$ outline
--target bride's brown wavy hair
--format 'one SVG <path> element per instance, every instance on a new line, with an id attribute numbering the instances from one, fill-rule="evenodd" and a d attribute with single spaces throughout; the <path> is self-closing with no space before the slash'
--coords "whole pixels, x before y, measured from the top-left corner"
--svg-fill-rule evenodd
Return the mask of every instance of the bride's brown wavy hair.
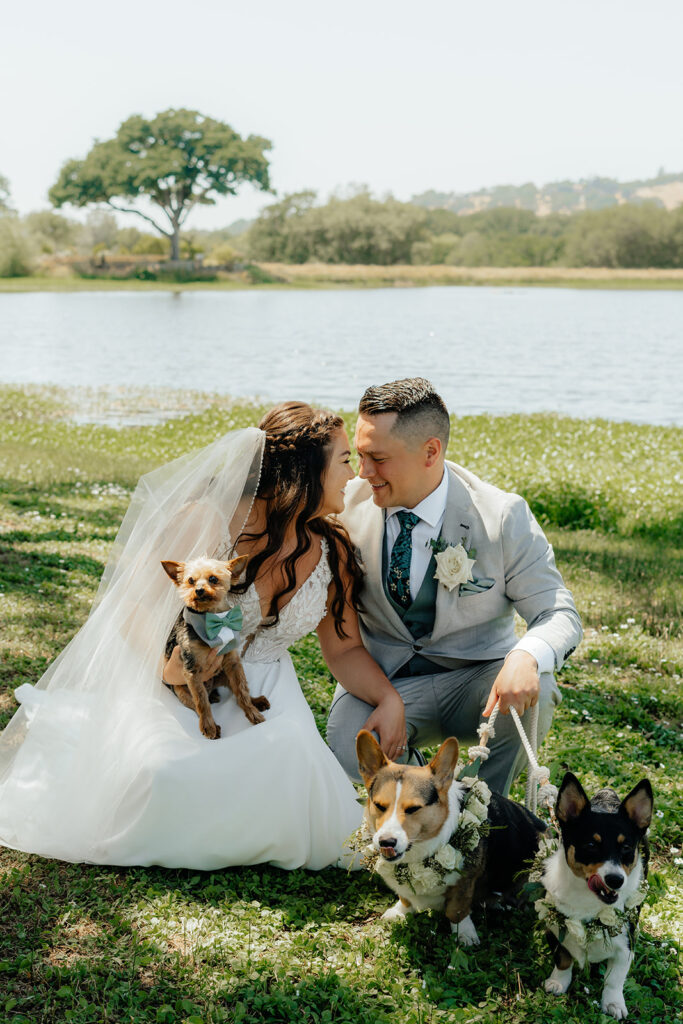
<path id="1" fill-rule="evenodd" d="M 294 551 L 283 562 L 285 583 L 273 596 L 268 612 L 269 627 L 279 622 L 279 601 L 296 588 L 296 562 L 310 549 L 314 533 L 327 540 L 334 595 L 331 605 L 337 635 L 342 638 L 347 635 L 343 629 L 344 607 L 347 601 L 355 608 L 359 608 L 362 575 L 346 530 L 332 518 L 318 514 L 323 498 L 323 479 L 330 460 L 333 435 L 345 423 L 340 416 L 326 410 L 316 409 L 303 402 L 290 401 L 275 406 L 260 420 L 259 427 L 266 434 L 260 479 L 256 496 L 266 502 L 266 527 L 261 533 L 243 532 L 242 539 L 257 541 L 266 537 L 266 546 L 249 560 L 244 578 L 232 588 L 234 593 L 244 593 L 254 581 L 262 565 L 282 548 L 288 526 L 294 521 L 297 541 Z M 340 574 L 340 558 L 347 569 L 349 581 L 346 593 Z"/>

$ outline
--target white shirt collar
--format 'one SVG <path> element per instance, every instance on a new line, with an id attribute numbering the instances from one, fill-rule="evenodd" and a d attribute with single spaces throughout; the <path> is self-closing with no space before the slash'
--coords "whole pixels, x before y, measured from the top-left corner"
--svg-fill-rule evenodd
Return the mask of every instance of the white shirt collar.
<path id="1" fill-rule="evenodd" d="M 444 513 L 447 504 L 448 486 L 448 477 L 445 465 L 441 481 L 437 487 L 412 509 L 407 509 L 403 506 L 389 507 L 386 511 L 387 520 L 401 510 L 410 511 L 416 514 L 419 518 L 427 523 L 432 527 L 436 527 Z"/>

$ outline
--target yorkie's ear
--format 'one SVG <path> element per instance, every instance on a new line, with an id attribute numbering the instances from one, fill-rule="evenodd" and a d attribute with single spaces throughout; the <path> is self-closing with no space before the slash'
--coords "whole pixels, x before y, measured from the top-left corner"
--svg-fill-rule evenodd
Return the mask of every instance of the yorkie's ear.
<path id="1" fill-rule="evenodd" d="M 243 556 L 238 556 L 225 563 L 226 567 L 231 574 L 232 581 L 236 582 L 242 574 L 249 559 L 249 555 L 241 555 Z"/>
<path id="2" fill-rule="evenodd" d="M 162 560 L 161 564 L 167 574 L 177 587 L 182 581 L 185 567 L 184 563 L 175 561 L 168 560 L 164 561 Z"/>

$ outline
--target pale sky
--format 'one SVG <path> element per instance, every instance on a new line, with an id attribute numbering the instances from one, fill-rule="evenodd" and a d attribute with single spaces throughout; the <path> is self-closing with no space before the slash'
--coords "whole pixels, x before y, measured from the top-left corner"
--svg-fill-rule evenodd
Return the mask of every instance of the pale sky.
<path id="1" fill-rule="evenodd" d="M 242 134 L 256 133 L 272 139 L 271 178 L 279 195 L 311 187 L 324 196 L 351 183 L 366 183 L 378 195 L 390 192 L 402 200 L 425 190 L 468 191 L 491 185 L 604 176 L 627 180 L 654 176 L 662 165 L 669 172 L 683 172 L 683 137 L 681 133 L 683 4 L 676 0 L 577 0 L 562 4 L 539 0 L 505 0 L 347 1 L 340 5 L 311 0 L 241 2 L 121 0 L 111 7 L 83 0 L 35 0 L 30 4 L 9 3 L 0 22 L 0 173 L 9 178 L 14 205 L 22 213 L 48 206 L 47 193 L 65 159 L 84 157 L 95 138 L 109 139 L 127 116 L 183 106 L 224 121 Z M 273 198 L 245 187 L 239 196 L 192 214 L 187 227 L 218 227 L 254 215 Z M 142 225 L 135 217 L 121 222 Z"/>

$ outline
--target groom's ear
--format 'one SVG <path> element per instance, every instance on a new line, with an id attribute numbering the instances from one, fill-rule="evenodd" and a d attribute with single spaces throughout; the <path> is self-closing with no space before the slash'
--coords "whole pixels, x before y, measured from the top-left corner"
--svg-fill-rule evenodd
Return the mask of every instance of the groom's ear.
<path id="1" fill-rule="evenodd" d="M 367 730 L 362 730 L 357 734 L 356 749 L 360 773 L 367 788 L 381 768 L 389 763 L 379 744 L 372 733 Z"/>

